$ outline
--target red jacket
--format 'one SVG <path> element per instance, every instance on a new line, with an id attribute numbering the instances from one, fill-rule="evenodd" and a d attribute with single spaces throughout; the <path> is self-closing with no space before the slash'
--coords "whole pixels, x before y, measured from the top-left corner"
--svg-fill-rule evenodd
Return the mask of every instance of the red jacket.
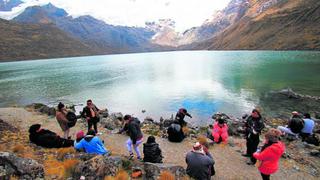
<path id="1" fill-rule="evenodd" d="M 227 124 L 223 124 L 223 125 L 221 128 L 218 123 L 219 122 L 215 122 L 213 126 L 212 135 L 214 136 L 215 133 L 217 133 L 221 135 L 221 134 L 228 133 L 228 128 Z"/>
<path id="2" fill-rule="evenodd" d="M 254 153 L 253 155 L 257 160 L 261 161 L 261 166 L 260 164 L 259 170 L 260 172 L 266 175 L 269 175 L 275 173 L 278 169 L 279 165 L 278 163 L 280 158 L 284 152 L 285 150 L 285 146 L 282 142 L 278 142 L 276 143 L 275 143 L 265 149 L 260 153 Z"/>

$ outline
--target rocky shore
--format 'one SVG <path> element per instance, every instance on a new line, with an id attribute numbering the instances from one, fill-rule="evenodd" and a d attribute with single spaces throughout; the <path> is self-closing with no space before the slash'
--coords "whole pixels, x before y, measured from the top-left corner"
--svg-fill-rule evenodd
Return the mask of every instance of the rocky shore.
<path id="1" fill-rule="evenodd" d="M 91 155 L 77 152 L 72 148 L 50 149 L 42 148 L 30 143 L 28 137 L 28 128 L 31 124 L 38 123 L 42 124 L 43 128 L 49 129 L 62 135 L 62 131 L 54 117 L 55 109 L 41 104 L 33 104 L 24 108 L 0 108 L 0 179 L 79 179 L 84 177 L 87 179 L 127 179 L 137 171 L 141 171 L 142 175 L 136 179 L 174 179 L 189 179 L 185 171 L 186 166 L 185 161 L 185 155 L 191 148 L 194 142 L 206 135 L 208 127 L 189 127 L 187 131 L 188 136 L 182 143 L 172 143 L 167 140 L 166 129 L 174 119 L 166 119 L 154 120 L 150 117 L 146 117 L 141 124 L 144 135 L 144 142 L 149 135 L 154 135 L 162 150 L 164 164 L 143 163 L 136 160 L 127 160 L 128 153 L 125 147 L 125 142 L 128 137 L 124 135 L 116 133 L 121 126 L 121 119 L 123 114 L 119 112 L 104 112 L 99 124 L 99 132 L 103 133 L 100 137 L 104 140 L 107 148 L 112 152 L 111 156 Z M 228 145 L 210 143 L 209 149 L 215 160 L 216 175 L 214 177 L 218 179 L 259 179 L 260 175 L 256 167 L 246 165 L 246 159 L 239 154 L 245 151 L 245 141 L 242 136 L 244 119 L 240 118 L 230 118 L 228 115 L 224 114 L 228 123 L 230 139 Z M 298 140 L 291 141 L 287 139 L 283 138 L 287 148 L 285 153 L 281 159 L 279 171 L 271 177 L 274 179 L 317 179 L 320 175 L 320 148 Z M 287 116 L 280 116 L 275 118 L 267 117 L 265 120 L 267 127 L 265 131 L 270 128 L 287 123 Z M 71 134 L 74 136 L 77 131 L 86 129 L 86 122 L 80 119 L 74 128 L 71 129 Z M 320 100 L 312 97 L 305 97 L 295 94 L 289 96 L 287 91 L 277 95 L 291 98 Z M 320 124 L 316 113 L 312 113 L 316 123 L 316 128 L 315 132 L 320 133 Z"/>

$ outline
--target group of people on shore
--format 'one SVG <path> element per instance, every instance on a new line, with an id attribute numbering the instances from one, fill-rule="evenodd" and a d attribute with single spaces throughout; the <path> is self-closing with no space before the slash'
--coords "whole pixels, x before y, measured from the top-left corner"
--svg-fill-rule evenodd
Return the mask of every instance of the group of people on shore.
<path id="1" fill-rule="evenodd" d="M 247 164 L 257 166 L 261 174 L 263 180 L 269 179 L 271 174 L 275 173 L 278 168 L 278 162 L 285 150 L 285 145 L 280 141 L 280 137 L 286 134 L 297 136 L 299 135 L 304 139 L 311 137 L 314 123 L 309 114 L 304 114 L 305 119 L 302 119 L 302 126 L 298 127 L 296 112 L 289 122 L 288 127 L 278 127 L 278 129 L 271 129 L 265 133 L 265 139 L 261 148 L 258 148 L 262 131 L 265 127 L 262 117 L 258 109 L 253 109 L 250 116 L 243 117 L 245 120 L 246 153 L 241 154 L 249 158 Z M 56 118 L 64 134 L 63 139 L 51 130 L 42 129 L 40 124 L 32 125 L 29 130 L 29 137 L 31 142 L 44 147 L 52 148 L 67 147 L 74 146 L 75 149 L 88 153 L 101 154 L 111 154 L 104 146 L 104 142 L 100 139 L 97 126 L 100 110 L 93 104 L 92 100 L 87 100 L 87 106 L 83 108 L 81 115 L 82 118 L 86 119 L 88 126 L 88 130 L 86 134 L 80 130 L 76 135 L 76 139 L 74 142 L 69 135 L 70 129 L 70 123 L 69 119 L 74 115 L 69 117 L 64 105 L 59 102 Z M 133 149 L 135 151 L 137 159 L 144 162 L 161 163 L 163 158 L 161 150 L 158 143 L 156 143 L 154 136 L 149 136 L 146 143 L 143 144 L 143 159 L 138 146 L 143 143 L 143 135 L 140 128 L 140 121 L 136 118 L 129 115 L 125 115 L 122 120 L 123 124 L 122 128 L 118 133 L 126 133 L 129 137 L 126 144 L 129 154 L 129 159 L 134 159 Z M 187 170 L 187 174 L 194 179 L 210 179 L 215 173 L 214 165 L 215 161 L 210 153 L 206 144 L 197 141 L 186 156 Z M 173 122 L 167 129 L 168 140 L 172 142 L 181 142 L 185 137 L 187 122 L 184 120 L 185 116 L 192 117 L 184 108 L 179 109 Z M 227 144 L 228 140 L 228 127 L 226 119 L 222 116 L 218 114 L 215 118 L 213 125 L 212 124 L 211 139 L 216 143 L 222 143 Z"/>

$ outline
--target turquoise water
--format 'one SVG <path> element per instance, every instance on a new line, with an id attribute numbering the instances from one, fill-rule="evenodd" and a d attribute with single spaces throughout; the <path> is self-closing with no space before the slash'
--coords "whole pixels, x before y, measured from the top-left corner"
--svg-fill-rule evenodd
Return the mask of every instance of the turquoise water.
<path id="1" fill-rule="evenodd" d="M 170 117 L 180 107 L 186 107 L 194 117 L 187 120 L 192 123 L 198 122 L 202 123 L 207 121 L 214 112 L 221 111 L 238 116 L 260 103 L 259 97 L 271 90 L 277 90 L 288 87 L 300 93 L 320 96 L 320 52 L 310 52 L 292 51 L 288 52 L 274 51 L 182 51 L 180 52 L 171 52 L 113 55 L 82 57 L 18 62 L 0 63 L 0 106 L 25 105 L 34 102 L 40 102 L 54 105 L 60 101 L 77 104 L 84 103 L 88 99 L 92 99 L 101 108 L 107 107 L 111 111 L 118 111 L 135 115 L 142 118 L 148 115 L 157 119 L 161 116 Z M 144 109 L 146 113 L 140 113 Z"/>

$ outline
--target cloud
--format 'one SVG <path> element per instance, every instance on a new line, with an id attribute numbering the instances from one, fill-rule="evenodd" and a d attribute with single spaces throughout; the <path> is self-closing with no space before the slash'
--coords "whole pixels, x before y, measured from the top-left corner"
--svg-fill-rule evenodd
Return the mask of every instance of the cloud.
<path id="1" fill-rule="evenodd" d="M 75 17 L 83 15 L 91 15 L 108 23 L 117 25 L 138 26 L 144 26 L 146 21 L 157 21 L 158 19 L 167 18 L 173 19 L 176 23 L 176 29 L 180 32 L 192 27 L 201 25 L 206 19 L 210 18 L 214 11 L 224 8 L 230 0 L 24 0 L 25 4 L 23 6 L 27 4 L 44 4 L 50 2 L 55 5 L 64 9 L 71 15 Z"/>

